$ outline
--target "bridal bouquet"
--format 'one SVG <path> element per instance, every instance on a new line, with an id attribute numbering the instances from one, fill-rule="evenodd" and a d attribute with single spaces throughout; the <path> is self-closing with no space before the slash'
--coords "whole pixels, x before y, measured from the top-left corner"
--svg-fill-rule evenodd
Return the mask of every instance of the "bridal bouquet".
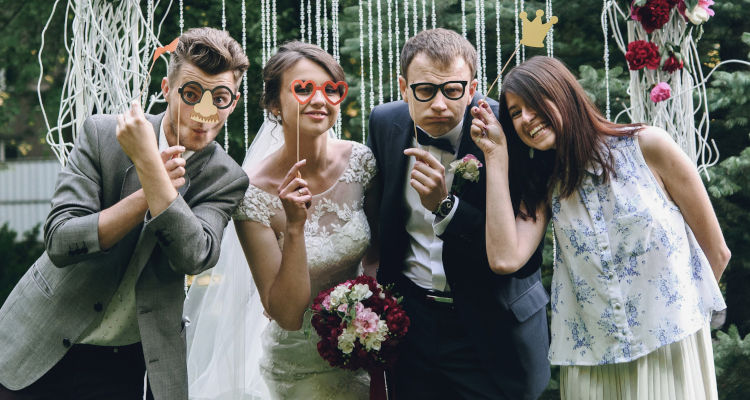
<path id="1" fill-rule="evenodd" d="M 317 345 L 320 355 L 333 366 L 353 370 L 360 368 L 370 371 L 391 366 L 397 357 L 396 348 L 400 340 L 407 333 L 410 322 L 408 317 L 400 304 L 400 299 L 396 298 L 389 288 L 384 288 L 371 277 L 363 275 L 323 291 L 314 299 L 312 306 L 312 325 L 321 338 Z"/>

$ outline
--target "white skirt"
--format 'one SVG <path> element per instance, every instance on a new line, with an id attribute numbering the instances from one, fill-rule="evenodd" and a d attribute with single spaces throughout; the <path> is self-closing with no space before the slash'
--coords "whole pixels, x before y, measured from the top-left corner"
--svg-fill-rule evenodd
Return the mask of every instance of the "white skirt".
<path id="1" fill-rule="evenodd" d="M 691 400 L 718 399 L 712 346 L 709 326 L 707 324 L 704 328 L 680 341 L 661 347 L 647 355 L 630 362 L 595 366 L 561 366 L 560 375 L 560 384 L 561 400 Z"/>

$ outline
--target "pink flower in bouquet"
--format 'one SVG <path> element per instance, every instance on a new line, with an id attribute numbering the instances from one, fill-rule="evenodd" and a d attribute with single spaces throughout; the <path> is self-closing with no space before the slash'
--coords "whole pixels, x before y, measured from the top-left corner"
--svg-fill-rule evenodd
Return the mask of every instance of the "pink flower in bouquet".
<path id="1" fill-rule="evenodd" d="M 662 70 L 671 73 L 683 68 L 684 64 L 681 58 L 680 58 L 674 54 L 669 54 L 671 55 L 667 58 L 662 67 Z"/>
<path id="2" fill-rule="evenodd" d="M 356 311 L 356 316 L 353 322 L 355 329 L 358 334 L 363 335 L 367 333 L 375 332 L 378 330 L 378 326 L 379 316 L 375 313 L 369 308 L 365 308 L 361 302 L 358 302 L 355 307 Z"/>
<path id="3" fill-rule="evenodd" d="M 330 309 L 331 307 L 331 299 L 330 295 L 326 295 L 322 301 L 321 306 L 326 309 Z"/>
<path id="4" fill-rule="evenodd" d="M 659 53 L 658 47 L 653 43 L 642 40 L 636 40 L 628 44 L 628 49 L 625 55 L 630 70 L 639 70 L 645 67 L 649 69 L 655 69 L 659 68 L 661 59 Z"/>
<path id="5" fill-rule="evenodd" d="M 669 99 L 671 96 L 671 89 L 669 85 L 665 82 L 660 82 L 651 90 L 650 95 L 651 100 L 656 103 Z"/>
<path id="6" fill-rule="evenodd" d="M 685 19 L 696 25 L 699 25 L 707 21 L 710 17 L 715 15 L 715 12 L 709 8 L 715 2 L 712 0 L 698 0 L 698 2 L 691 10 L 687 10 L 685 3 L 682 0 L 678 5 L 678 10 Z"/>
<path id="7" fill-rule="evenodd" d="M 650 34 L 655 30 L 663 27 L 669 20 L 670 16 L 670 12 L 674 4 L 668 0 L 649 0 L 642 6 L 636 6 L 636 5 L 644 2 L 633 1 L 631 8 L 631 18 L 634 20 L 640 21 L 645 31 Z"/>

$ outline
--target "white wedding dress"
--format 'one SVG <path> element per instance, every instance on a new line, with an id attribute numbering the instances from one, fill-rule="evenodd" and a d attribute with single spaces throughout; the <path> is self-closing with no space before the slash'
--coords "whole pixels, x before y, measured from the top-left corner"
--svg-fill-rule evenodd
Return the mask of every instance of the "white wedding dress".
<path id="1" fill-rule="evenodd" d="M 187 337 L 190 399 L 367 399 L 369 395 L 369 377 L 365 371 L 350 371 L 330 366 L 317 352 L 318 335 L 310 325 L 310 313 L 306 312 L 301 331 L 286 331 L 273 322 L 258 316 L 262 309 L 254 285 L 248 290 L 236 280 L 251 279 L 248 269 L 244 256 L 242 260 L 229 260 L 234 265 L 218 277 L 216 271 L 204 273 L 208 285 L 193 285 L 187 295 L 185 317 L 189 322 Z M 332 187 L 312 198 L 304 233 L 311 284 L 311 301 L 320 291 L 362 274 L 361 260 L 369 244 L 370 230 L 363 209 L 364 192 L 376 172 L 374 156 L 367 146 L 353 142 L 348 166 Z M 250 184 L 245 196 L 234 215 L 233 219 L 254 221 L 274 229 L 280 249 L 284 240 L 285 215 L 278 195 L 270 194 Z M 211 290 L 222 286 L 235 286 L 224 290 L 223 300 L 212 300 Z M 223 239 L 237 241 L 235 232 Z M 227 335 L 225 330 L 231 330 L 234 334 Z M 229 297 L 234 304 L 227 305 Z"/>

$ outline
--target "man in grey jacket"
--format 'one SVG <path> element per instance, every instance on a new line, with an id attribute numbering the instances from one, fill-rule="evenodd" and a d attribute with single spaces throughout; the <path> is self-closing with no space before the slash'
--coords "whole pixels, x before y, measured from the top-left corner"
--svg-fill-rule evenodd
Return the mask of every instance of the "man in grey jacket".
<path id="1" fill-rule="evenodd" d="M 245 172 L 213 141 L 239 99 L 238 86 L 249 63 L 240 45 L 225 32 L 205 27 L 184 32 L 172 56 L 167 77 L 162 80 L 162 88 L 168 107 L 162 115 L 144 115 L 137 103 L 121 116 L 98 115 L 87 119 L 58 181 L 45 227 L 46 252 L 27 270 L 0 310 L 0 399 L 141 399 L 145 390 L 156 399 L 187 399 L 184 324 L 181 319 L 184 298 L 183 275 L 196 274 L 213 266 L 218 259 L 222 233 L 234 208 L 240 202 L 249 183 Z M 148 386 L 143 382 L 146 369 Z"/>

